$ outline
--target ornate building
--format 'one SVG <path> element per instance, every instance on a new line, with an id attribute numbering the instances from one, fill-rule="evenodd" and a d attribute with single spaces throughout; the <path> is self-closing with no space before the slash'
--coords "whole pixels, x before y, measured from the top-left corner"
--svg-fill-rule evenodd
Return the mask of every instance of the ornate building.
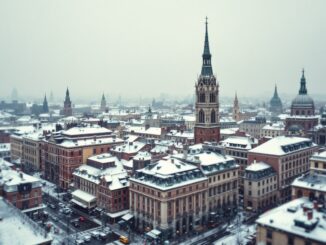
<path id="1" fill-rule="evenodd" d="M 277 86 L 275 85 L 274 95 L 273 96 L 271 100 L 270 101 L 270 111 L 274 114 L 281 114 L 283 110 L 282 102 L 279 96 L 278 95 Z"/>
<path id="2" fill-rule="evenodd" d="M 196 102 L 195 106 L 196 112 L 195 137 L 195 143 L 201 143 L 205 141 L 213 141 L 218 142 L 220 138 L 219 111 L 219 86 L 217 82 L 216 78 L 213 73 L 211 62 L 211 56 L 209 48 L 208 34 L 207 23 L 207 17 L 206 19 L 206 31 L 205 36 L 204 51 L 202 57 L 203 61 L 201 73 L 195 86 L 196 90 Z"/>
<path id="3" fill-rule="evenodd" d="M 236 92 L 235 97 L 233 105 L 232 116 L 233 120 L 238 121 L 240 121 L 240 112 L 239 103 L 237 95 L 237 94 Z"/>
<path id="4" fill-rule="evenodd" d="M 300 85 L 299 93 L 292 102 L 291 109 L 291 116 L 286 119 L 286 125 L 285 130 L 291 134 L 301 134 L 306 135 L 308 131 L 318 124 L 318 116 L 315 115 L 315 108 L 313 99 L 309 96 L 307 92 L 305 74 L 303 69 Z"/>
<path id="5" fill-rule="evenodd" d="M 72 116 L 72 104 L 70 99 L 69 90 L 67 87 L 66 94 L 66 95 L 64 103 L 64 107 L 63 112 L 64 116 Z"/>

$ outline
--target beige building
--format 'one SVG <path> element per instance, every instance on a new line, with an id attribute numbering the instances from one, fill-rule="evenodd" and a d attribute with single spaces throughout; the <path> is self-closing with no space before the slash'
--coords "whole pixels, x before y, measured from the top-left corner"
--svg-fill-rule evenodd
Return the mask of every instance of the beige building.
<path id="1" fill-rule="evenodd" d="M 274 209 L 262 215 L 256 220 L 257 226 L 257 235 L 256 244 L 275 245 L 319 245 L 326 244 L 326 237 L 325 233 L 326 221 L 324 217 L 324 213 L 319 209 L 317 203 L 310 202 L 308 198 L 303 197 L 303 198 L 296 199 Z"/>
<path id="2" fill-rule="evenodd" d="M 12 161 L 16 161 L 20 162 L 22 158 L 23 148 L 23 141 L 22 136 L 18 135 L 12 135 L 10 136 L 11 152 L 11 159 Z"/>
<path id="3" fill-rule="evenodd" d="M 260 138 L 267 137 L 274 137 L 281 136 L 285 134 L 285 127 L 283 123 L 275 123 L 273 124 L 268 124 L 264 126 L 261 130 Z"/>
<path id="4" fill-rule="evenodd" d="M 32 134 L 28 134 L 24 136 L 23 135 L 22 141 L 23 139 L 22 152 L 22 161 L 21 161 L 23 168 L 25 172 L 35 171 L 39 171 L 41 168 L 41 156 L 42 144 L 42 140 L 44 137 L 38 133 L 34 133 Z"/>
<path id="5" fill-rule="evenodd" d="M 243 176 L 244 182 L 244 208 L 251 211 L 260 212 L 274 206 L 277 202 L 277 175 L 271 166 L 263 162 L 254 162 L 247 167 Z"/>
<path id="6" fill-rule="evenodd" d="M 175 236 L 188 233 L 206 223 L 208 207 L 208 179 L 197 167 L 191 164 L 185 163 L 177 159 L 167 157 L 142 169 L 136 171 L 135 175 L 130 180 L 130 210 L 135 218 L 135 225 L 140 231 L 144 231 L 152 229 L 160 229 L 165 237 Z"/>
<path id="7" fill-rule="evenodd" d="M 326 202 L 326 151 L 319 153 L 315 153 L 310 159 L 310 172 L 295 179 L 292 184 L 292 199 L 303 197 L 302 196 L 308 197 L 312 200 L 318 200 L 325 208 Z"/>

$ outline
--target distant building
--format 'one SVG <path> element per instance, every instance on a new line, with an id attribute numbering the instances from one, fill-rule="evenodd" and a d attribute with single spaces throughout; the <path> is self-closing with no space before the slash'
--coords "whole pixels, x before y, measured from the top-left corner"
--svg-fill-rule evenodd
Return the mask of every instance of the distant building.
<path id="1" fill-rule="evenodd" d="M 320 124 L 317 125 L 312 128 L 308 133 L 309 137 L 311 137 L 313 141 L 314 142 L 319 145 L 324 146 L 326 145 L 326 111 L 321 114 Z"/>
<path id="2" fill-rule="evenodd" d="M 72 116 L 72 103 L 70 99 L 69 89 L 67 87 L 66 94 L 64 103 L 63 114 L 63 115 L 67 117 Z"/>
<path id="3" fill-rule="evenodd" d="M 266 122 L 266 118 L 261 116 L 258 116 L 254 118 L 256 119 L 246 120 L 242 121 L 239 126 L 240 131 L 243 131 L 251 136 L 255 138 L 260 138 L 262 128 L 267 124 Z"/>
<path id="4" fill-rule="evenodd" d="M 206 22 L 206 31 L 205 38 L 204 51 L 202 57 L 203 61 L 201 73 L 195 86 L 196 88 L 196 101 L 195 105 L 196 115 L 196 122 L 194 132 L 195 143 L 202 143 L 206 141 L 218 142 L 220 139 L 219 111 L 219 86 L 213 73 L 211 61 L 211 56 L 209 46 L 208 36 L 207 21 Z"/>
<path id="5" fill-rule="evenodd" d="M 100 106 L 100 110 L 103 112 L 107 112 L 108 108 L 107 110 L 107 104 L 106 99 L 104 93 L 103 93 Z"/>
<path id="6" fill-rule="evenodd" d="M 46 95 L 45 95 L 42 108 L 43 109 L 42 113 L 48 113 L 49 111 L 49 109 Z"/>
<path id="7" fill-rule="evenodd" d="M 233 120 L 235 120 L 237 122 L 241 120 L 240 117 L 240 113 L 239 102 L 237 96 L 237 92 L 235 95 L 234 103 L 233 101 L 232 116 Z"/>
<path id="8" fill-rule="evenodd" d="M 291 199 L 291 184 L 295 178 L 309 171 L 309 158 L 318 148 L 311 140 L 307 138 L 283 136 L 279 136 L 271 139 L 268 141 L 256 147 L 248 152 L 248 162 L 252 163 L 256 161 L 265 163 L 271 165 L 278 176 L 278 194 L 277 199 L 279 203 L 283 203 Z"/>
<path id="9" fill-rule="evenodd" d="M 319 245 L 326 244 L 325 228 L 326 226 L 325 213 L 318 207 L 318 203 L 312 202 L 307 198 L 304 197 L 296 199 L 269 211 L 260 216 L 256 221 L 257 227 L 257 235 L 256 244 L 277 245 L 299 245 L 304 244 Z"/>
<path id="10" fill-rule="evenodd" d="M 277 88 L 276 84 L 275 87 L 274 94 L 270 101 L 270 110 L 274 115 L 278 115 L 282 113 L 283 111 L 283 107 L 282 102 L 278 94 Z"/>
<path id="11" fill-rule="evenodd" d="M 283 123 L 284 122 L 277 122 L 279 123 L 268 124 L 264 126 L 263 127 L 261 130 L 260 138 L 267 137 L 271 137 L 271 138 L 284 135 L 285 133 L 285 127 Z"/>
<path id="12" fill-rule="evenodd" d="M 301 79 L 299 93 L 292 102 L 291 109 L 291 115 L 286 118 L 286 122 L 285 129 L 288 134 L 295 135 L 307 135 L 308 131 L 318 124 L 318 119 L 319 117 L 315 115 L 315 107 L 313 99 L 309 96 L 307 91 L 306 84 L 306 80 L 303 69 Z"/>

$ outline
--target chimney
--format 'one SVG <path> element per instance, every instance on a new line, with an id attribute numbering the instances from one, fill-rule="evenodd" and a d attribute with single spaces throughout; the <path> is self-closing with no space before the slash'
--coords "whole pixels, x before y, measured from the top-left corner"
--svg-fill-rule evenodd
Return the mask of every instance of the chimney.
<path id="1" fill-rule="evenodd" d="M 308 210 L 307 213 L 307 219 L 310 220 L 313 218 L 313 210 Z"/>
<path id="2" fill-rule="evenodd" d="M 188 149 L 189 148 L 187 144 L 184 144 L 183 147 L 183 158 L 186 159 L 187 159 Z"/>
<path id="3" fill-rule="evenodd" d="M 315 210 L 318 210 L 318 201 L 316 200 L 313 201 L 313 206 Z"/>

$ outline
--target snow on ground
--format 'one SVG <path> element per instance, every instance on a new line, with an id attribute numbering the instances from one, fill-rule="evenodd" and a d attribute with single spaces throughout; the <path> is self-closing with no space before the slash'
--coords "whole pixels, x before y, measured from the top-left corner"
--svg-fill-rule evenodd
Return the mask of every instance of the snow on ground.
<path id="1" fill-rule="evenodd" d="M 215 242 L 214 241 L 214 245 L 234 245 L 238 244 L 237 241 L 238 241 L 242 242 L 239 244 L 245 244 L 249 241 L 246 237 L 255 233 L 256 231 L 256 224 L 248 226 L 246 225 L 241 225 L 240 229 L 238 230 L 235 226 L 234 230 L 232 230 L 230 235 L 224 237 Z"/>

